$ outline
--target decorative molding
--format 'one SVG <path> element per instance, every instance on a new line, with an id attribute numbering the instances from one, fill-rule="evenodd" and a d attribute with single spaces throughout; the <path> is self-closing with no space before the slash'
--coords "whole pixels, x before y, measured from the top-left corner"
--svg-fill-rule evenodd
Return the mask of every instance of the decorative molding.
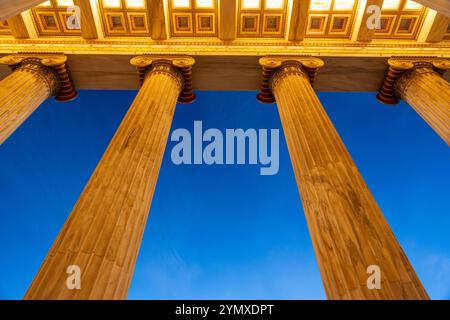
<path id="1" fill-rule="evenodd" d="M 377 95 L 377 99 L 384 104 L 393 105 L 398 104 L 403 94 L 403 90 L 407 89 L 409 80 L 418 72 L 436 72 L 442 75 L 450 68 L 450 60 L 442 59 L 435 57 L 392 57 L 388 62 L 389 67 L 382 85 Z M 426 69 L 424 70 L 417 71 L 418 69 Z"/>
<path id="2" fill-rule="evenodd" d="M 71 80 L 69 72 L 66 66 L 67 61 L 67 57 L 62 54 L 29 53 L 25 53 L 21 54 L 17 54 L 5 56 L 0 59 L 0 64 L 8 65 L 13 71 L 20 68 L 28 68 L 27 65 L 31 63 L 39 64 L 58 76 L 59 84 L 56 89 L 52 90 L 51 91 L 56 100 L 62 102 L 71 101 L 77 97 L 77 93 L 74 88 L 73 83 Z"/>
<path id="3" fill-rule="evenodd" d="M 141 85 L 142 85 L 147 74 L 154 72 L 164 72 L 168 73 L 176 79 L 179 83 L 181 88 L 181 92 L 178 98 L 178 103 L 192 103 L 196 98 L 195 92 L 193 94 L 192 77 L 193 77 L 192 68 L 195 63 L 194 58 L 188 56 L 166 55 L 156 55 L 146 54 L 148 55 L 143 55 L 132 58 L 130 64 L 137 68 Z"/>
<path id="4" fill-rule="evenodd" d="M 275 101 L 272 91 L 273 82 L 279 77 L 281 73 L 285 74 L 287 72 L 298 72 L 308 77 L 311 84 L 313 87 L 319 69 L 324 66 L 323 60 L 314 57 L 302 56 L 267 56 L 259 59 L 259 63 L 262 68 L 262 78 L 260 92 L 257 96 L 257 100 L 263 103 L 274 103 Z"/>
<path id="5" fill-rule="evenodd" d="M 403 55 L 424 55 L 450 58 L 450 41 L 444 41 L 437 43 L 420 43 L 406 41 L 402 42 L 384 41 L 375 40 L 369 43 L 353 42 L 349 40 L 339 41 L 306 40 L 302 42 L 288 41 L 252 40 L 238 40 L 227 42 L 213 39 L 202 41 L 179 41 L 175 40 L 157 41 L 146 39 L 109 39 L 85 40 L 80 37 L 73 37 L 69 39 L 44 38 L 19 40 L 17 39 L 0 37 L 0 53 L 10 53 L 35 51 L 51 53 L 56 51 L 68 54 L 103 54 L 136 55 L 149 53 L 149 49 L 156 54 L 217 55 L 235 55 L 240 56 L 245 55 L 262 56 L 266 55 L 285 54 L 321 56 L 364 57 L 387 57 Z"/>
<path id="6" fill-rule="evenodd" d="M 401 42 L 387 39 L 378 39 L 370 43 L 363 43 L 357 42 L 347 39 L 306 39 L 302 41 L 292 41 L 277 39 L 237 39 L 233 41 L 224 41 L 215 38 L 179 39 L 175 38 L 167 40 L 154 40 L 147 38 L 138 38 L 134 37 L 122 38 L 107 38 L 92 40 L 88 40 L 74 36 L 65 38 L 49 37 L 41 37 L 34 39 L 13 39 L 9 37 L 0 37 L 0 43 L 11 44 L 55 44 L 78 45 L 110 45 L 112 44 L 125 46 L 132 45 L 140 46 L 144 45 L 161 46 L 229 46 L 233 47 L 240 46 L 258 46 L 263 47 L 267 46 L 300 47 L 331 47 L 335 46 L 340 47 L 407 47 L 414 48 L 435 47 L 450 48 L 450 40 L 432 44 L 420 43 L 414 40 L 406 40 Z"/>

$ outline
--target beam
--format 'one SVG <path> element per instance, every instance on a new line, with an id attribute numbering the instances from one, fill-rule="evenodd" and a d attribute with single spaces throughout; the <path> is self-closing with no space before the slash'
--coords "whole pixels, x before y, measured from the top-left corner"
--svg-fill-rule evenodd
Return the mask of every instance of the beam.
<path id="1" fill-rule="evenodd" d="M 310 4 L 310 0 L 293 0 L 292 4 L 292 8 L 289 29 L 288 40 L 293 41 L 302 41 L 304 38 L 306 33 L 308 21 L 308 13 Z"/>
<path id="2" fill-rule="evenodd" d="M 23 18 L 21 14 L 12 17 L 7 20 L 10 29 L 12 34 L 15 38 L 20 39 L 29 38 L 29 34 Z"/>
<path id="3" fill-rule="evenodd" d="M 450 17 L 450 1 L 448 0 L 414 0 L 414 1 L 434 10 L 447 16 Z"/>
<path id="4" fill-rule="evenodd" d="M 93 12 L 89 0 L 74 0 L 74 4 L 80 8 L 81 21 L 80 21 L 82 36 L 86 39 L 97 39 L 98 35 L 95 23 L 94 18 Z"/>
<path id="5" fill-rule="evenodd" d="M 431 28 L 428 35 L 426 39 L 427 42 L 438 42 L 443 40 L 445 34 L 450 23 L 450 17 L 447 16 L 441 13 L 437 13 L 435 18 L 431 26 Z"/>
<path id="6" fill-rule="evenodd" d="M 371 25 L 369 20 L 370 18 L 374 13 L 374 12 L 371 7 L 376 6 L 380 8 L 381 9 L 383 5 L 384 0 L 367 0 L 364 10 L 363 16 L 362 19 L 357 38 L 357 41 L 366 42 L 371 42 L 374 35 L 376 29 Z"/>
<path id="7" fill-rule="evenodd" d="M 386 72 L 386 65 L 390 52 L 376 51 L 371 57 L 357 56 L 344 57 L 340 56 L 322 56 L 326 64 L 316 82 L 315 86 L 318 91 L 337 92 L 376 92 L 380 87 L 381 82 Z M 82 54 L 73 54 L 69 50 L 65 53 L 69 58 L 72 78 L 78 89 L 91 90 L 139 90 L 139 83 L 136 78 L 135 71 L 128 63 L 134 54 L 123 53 L 119 54 L 90 54 L 86 52 Z M 195 54 L 196 61 L 195 70 L 194 89 L 210 91 L 221 90 L 257 90 L 261 75 L 258 65 L 258 55 L 250 55 L 246 56 L 225 54 L 212 56 L 213 55 Z M 0 66 L 0 80 L 9 75 L 10 71 L 6 66 Z M 421 52 L 403 49 L 403 52 L 416 56 L 420 56 Z M 439 56 L 439 52 L 443 48 L 438 48 L 427 53 L 427 55 Z M 450 71 L 443 76 L 450 81 Z M 311 51 L 305 52 L 310 55 L 315 54 Z M 400 55 L 401 50 L 394 53 Z M 174 52 L 173 48 L 167 53 Z M 220 49 L 214 49 L 219 53 Z"/>
<path id="8" fill-rule="evenodd" d="M 147 0 L 149 10 L 148 10 L 150 18 L 151 34 L 151 38 L 154 40 L 163 40 L 167 39 L 166 24 L 164 9 L 164 4 L 163 0 Z"/>
<path id="9" fill-rule="evenodd" d="M 21 1 L 15 0 L 0 0 L 0 21 L 5 20 L 12 17 L 17 15 L 22 12 L 27 10 L 35 6 L 44 2 L 46 1 L 42 0 L 19 0 Z"/>
<path id="10" fill-rule="evenodd" d="M 38 34 L 33 21 L 32 14 L 30 10 L 26 11 L 23 11 L 21 15 L 28 32 L 30 40 L 33 41 L 33 39 L 37 39 L 38 38 Z M 15 53 L 19 51 L 13 51 L 15 52 L 11 52 L 11 53 Z"/>
<path id="11" fill-rule="evenodd" d="M 236 37 L 236 0 L 223 0 L 219 2 L 219 16 L 220 14 L 219 21 L 219 39 L 226 41 L 233 41 Z"/>
<path id="12" fill-rule="evenodd" d="M 105 38 L 104 32 L 102 24 L 102 19 L 100 11 L 100 9 L 98 6 L 97 0 L 90 0 L 90 5 L 93 15 L 95 26 L 97 31 L 98 39 L 101 40 Z"/>

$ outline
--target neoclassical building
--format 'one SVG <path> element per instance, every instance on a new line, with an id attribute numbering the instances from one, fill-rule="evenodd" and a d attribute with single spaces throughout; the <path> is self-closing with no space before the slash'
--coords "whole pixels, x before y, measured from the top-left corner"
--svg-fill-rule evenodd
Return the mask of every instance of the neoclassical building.
<path id="1" fill-rule="evenodd" d="M 450 1 L 443 0 L 189 0 L 0 0 L 0 145 L 46 100 L 53 97 L 62 103 L 76 98 L 78 89 L 139 89 L 136 97 L 25 295 L 24 299 L 125 299 L 132 277 L 177 102 L 190 103 L 196 99 L 195 90 L 260 90 L 256 97 L 260 102 L 277 104 L 301 199 L 326 293 L 329 299 L 429 299 L 426 292 L 314 91 L 371 91 L 381 103 L 394 105 L 402 99 L 411 106 L 446 143 L 450 145 L 450 87 L 446 70 L 450 68 Z M 73 290 L 66 285 L 67 266 L 80 266 L 83 287 Z M 380 266 L 382 290 L 373 290 L 367 286 L 367 268 L 372 265 Z"/>

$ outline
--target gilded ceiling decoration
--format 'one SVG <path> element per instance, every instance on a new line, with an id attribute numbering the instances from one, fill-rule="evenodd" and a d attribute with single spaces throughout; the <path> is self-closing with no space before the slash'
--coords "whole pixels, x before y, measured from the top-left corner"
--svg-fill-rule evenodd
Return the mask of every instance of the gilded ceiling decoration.
<path id="1" fill-rule="evenodd" d="M 354 0 L 312 0 L 310 5 L 308 17 L 308 24 L 306 36 L 309 37 L 337 38 L 349 38 L 351 31 L 355 15 L 358 2 Z"/>
<path id="2" fill-rule="evenodd" d="M 217 0 L 168 0 L 169 8 L 171 34 L 174 37 L 217 37 L 218 13 Z"/>
<path id="3" fill-rule="evenodd" d="M 425 15 L 427 11 L 427 9 L 421 5 L 410 0 L 385 0 L 382 8 L 381 23 L 381 29 L 375 32 L 375 38 L 412 39 L 416 39 Z"/>
<path id="4" fill-rule="evenodd" d="M 147 2 L 144 0 L 101 0 L 98 2 L 100 10 L 103 27 L 106 36 L 150 36 L 149 17 L 147 6 Z"/>
<path id="5" fill-rule="evenodd" d="M 31 9 L 34 25 L 38 34 L 41 36 L 81 36 L 81 32 L 79 26 L 70 23 L 69 19 L 72 14 L 68 8 L 74 6 L 73 0 L 49 0 Z"/>
<path id="6" fill-rule="evenodd" d="M 287 1 L 281 0 L 239 0 L 238 15 L 238 36 L 244 38 L 255 37 L 272 38 L 270 37 L 283 38 L 285 35 L 285 28 L 287 17 L 287 9 L 288 5 Z"/>
<path id="7" fill-rule="evenodd" d="M 264 44 L 272 41 L 274 45 L 294 43 L 299 46 L 306 41 L 334 40 L 345 41 L 357 45 L 361 42 L 355 41 L 364 23 L 362 17 L 366 9 L 366 0 L 311 0 L 300 14 L 293 14 L 293 8 L 301 9 L 293 3 L 298 0 L 238 0 L 228 9 L 226 23 L 221 22 L 223 15 L 224 0 L 162 0 L 158 6 L 156 0 L 88 0 L 87 4 L 92 10 L 92 28 L 98 32 L 98 39 L 93 39 L 99 43 L 105 39 L 113 41 L 151 40 L 162 41 L 194 41 L 198 44 L 230 39 L 221 38 L 221 28 L 226 28 L 229 36 L 231 28 L 231 38 L 242 43 L 246 41 Z M 370 37 L 381 43 L 392 40 L 402 40 L 399 45 L 408 40 L 411 45 L 426 43 L 427 33 L 432 30 L 435 12 L 411 0 L 385 0 L 381 11 L 380 28 Z M 76 13 L 73 0 L 49 0 L 19 15 L 31 36 L 27 40 L 34 41 L 56 39 L 63 41 L 84 41 L 80 26 L 71 24 L 70 20 Z M 14 31 L 18 22 L 0 21 L 0 40 L 10 40 L 18 36 Z M 289 41 L 289 35 L 298 25 L 302 23 L 305 27 L 300 41 Z M 440 40 L 450 40 L 450 25 L 445 33 L 441 26 Z M 233 22 L 230 28 L 229 21 Z"/>
<path id="8" fill-rule="evenodd" d="M 0 21 L 0 35 L 4 34 L 7 35 L 11 34 L 11 32 L 7 21 Z"/>

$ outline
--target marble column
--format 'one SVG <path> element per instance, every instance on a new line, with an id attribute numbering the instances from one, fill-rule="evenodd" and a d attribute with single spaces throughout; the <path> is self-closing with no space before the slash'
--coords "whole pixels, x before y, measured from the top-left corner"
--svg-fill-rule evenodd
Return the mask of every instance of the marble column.
<path id="1" fill-rule="evenodd" d="M 289 152 L 311 237 L 326 293 L 328 299 L 428 299 L 428 296 L 356 166 L 314 91 L 310 82 L 314 77 L 313 60 L 304 65 L 300 62 L 287 60 L 271 73 L 271 88 L 277 104 Z M 369 289 L 368 281 L 373 284 L 370 279 L 373 266 L 380 271 L 381 287 Z M 261 63 L 270 62 L 270 57 Z M 320 66 L 320 60 L 316 59 L 316 64 Z"/>
<path id="2" fill-rule="evenodd" d="M 49 97 L 56 94 L 60 87 L 60 81 L 56 71 L 52 68 L 42 65 L 39 59 L 30 58 L 23 60 L 21 64 L 8 76 L 0 82 L 0 145 Z"/>
<path id="3" fill-rule="evenodd" d="M 405 57 L 403 58 L 392 58 L 388 60 L 389 69 L 377 96 L 378 100 L 383 103 L 393 105 L 397 104 L 401 98 L 412 107 L 442 139 L 450 146 L 450 83 L 443 78 L 443 74 L 450 68 L 450 60 L 436 58 Z"/>
<path id="4" fill-rule="evenodd" d="M 413 108 L 444 141 L 450 146 L 450 83 L 446 81 L 443 77 L 430 66 L 426 66 L 416 67 L 412 70 L 403 74 L 396 83 L 396 94 Z"/>
<path id="5" fill-rule="evenodd" d="M 125 299 L 130 285 L 157 180 L 177 101 L 184 85 L 183 72 L 168 61 L 162 60 L 153 62 L 150 69 L 143 73 L 143 84 L 130 108 L 77 202 L 26 294 L 24 299 Z M 80 289 L 68 286 L 66 282 L 70 274 L 66 273 L 77 268 L 80 272 Z"/>

